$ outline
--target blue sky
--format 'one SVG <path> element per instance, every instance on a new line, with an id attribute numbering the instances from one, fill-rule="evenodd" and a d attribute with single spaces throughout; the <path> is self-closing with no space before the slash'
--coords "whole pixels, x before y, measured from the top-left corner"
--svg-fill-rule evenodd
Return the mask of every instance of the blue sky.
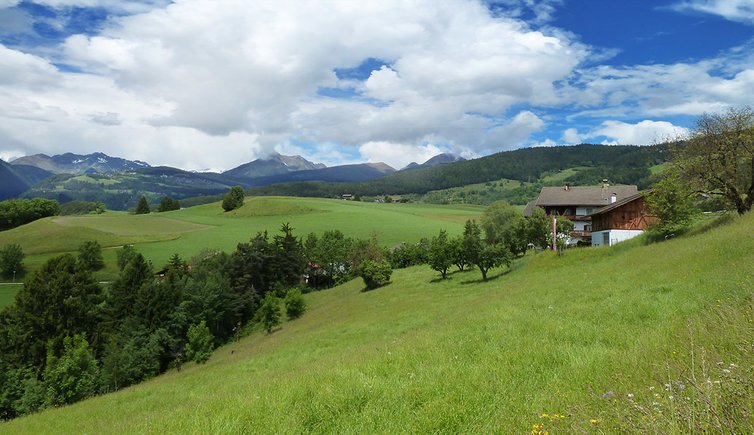
<path id="1" fill-rule="evenodd" d="M 353 2 L 349 0 L 252 2 L 233 0 L 50 0 L 32 1 L 0 0 L 0 157 L 6 160 L 33 153 L 96 152 L 195 170 L 225 170 L 275 151 L 329 164 L 384 161 L 396 168 L 446 151 L 469 158 L 516 148 L 590 143 L 646 145 L 687 134 L 700 114 L 751 104 L 754 83 L 754 0 L 577 1 L 573 0 L 474 0 Z"/>

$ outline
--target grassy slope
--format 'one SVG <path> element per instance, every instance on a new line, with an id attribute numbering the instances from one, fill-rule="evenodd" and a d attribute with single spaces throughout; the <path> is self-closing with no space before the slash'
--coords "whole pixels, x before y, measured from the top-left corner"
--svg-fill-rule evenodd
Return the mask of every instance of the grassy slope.
<path id="1" fill-rule="evenodd" d="M 287 323 L 270 336 L 256 334 L 217 350 L 206 366 L 192 365 L 127 390 L 7 423 L 0 430 L 15 433 L 191 432 L 195 433 L 394 432 L 527 432 L 543 413 L 567 413 L 571 427 L 590 427 L 589 419 L 609 415 L 592 393 L 636 391 L 663 377 L 663 363 L 687 345 L 684 338 L 691 325 L 722 302 L 737 306 L 754 292 L 754 213 L 707 233 L 648 246 L 628 242 L 619 247 L 569 251 L 563 258 L 546 253 L 520 260 L 508 274 L 501 274 L 488 283 L 477 283 L 478 272 L 456 273 L 447 281 L 435 281 L 436 275 L 425 266 L 395 272 L 392 285 L 365 294 L 360 282 L 354 281 L 334 289 L 306 296 L 311 309 L 301 319 Z M 699 345 L 717 345 L 725 332 L 701 336 Z M 751 351 L 742 355 L 751 366 Z"/>
<path id="2" fill-rule="evenodd" d="M 326 230 L 339 229 L 348 236 L 367 238 L 376 233 L 380 242 L 387 246 L 406 241 L 417 241 L 422 237 L 432 236 L 443 228 L 452 233 L 459 233 L 466 219 L 477 217 L 483 208 L 471 206 L 442 206 L 407 204 L 382 204 L 313 199 L 271 197 L 267 198 L 248 198 L 243 208 L 225 214 L 218 203 L 209 204 L 172 212 L 137 216 L 124 213 L 111 213 L 101 216 L 73 216 L 46 218 L 18 228 L 0 233 L 0 246 L 11 243 L 20 243 L 27 256 L 25 262 L 27 269 L 34 270 L 50 257 L 59 253 L 76 251 L 80 244 L 88 240 L 98 240 L 104 248 L 133 244 L 158 267 L 166 263 L 172 254 L 178 253 L 184 258 L 190 258 L 204 248 L 230 251 L 240 242 L 248 241 L 256 232 L 265 230 L 276 234 L 283 222 L 291 222 L 296 235 L 303 236 L 310 232 L 320 233 Z M 115 273 L 115 249 L 105 249 L 103 254 L 108 267 L 97 275 L 102 280 L 112 279 Z"/>

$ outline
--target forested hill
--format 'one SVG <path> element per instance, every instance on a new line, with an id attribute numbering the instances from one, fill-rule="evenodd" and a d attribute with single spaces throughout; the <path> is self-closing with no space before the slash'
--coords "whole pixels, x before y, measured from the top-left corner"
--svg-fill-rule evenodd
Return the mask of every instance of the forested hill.
<path id="1" fill-rule="evenodd" d="M 360 183 L 337 183 L 305 182 L 276 184 L 253 189 L 252 193 L 256 195 L 325 196 L 333 196 L 345 193 L 367 196 L 393 194 L 425 193 L 429 191 L 497 180 L 504 178 L 528 182 L 535 182 L 547 173 L 577 167 L 582 169 L 564 181 L 576 185 L 597 184 L 605 178 L 616 184 L 635 184 L 642 188 L 648 187 L 651 167 L 669 160 L 669 152 L 667 144 L 648 146 L 610 146 L 583 144 L 578 146 L 529 148 L 499 153 L 477 159 L 409 171 L 397 172 L 372 181 Z"/>

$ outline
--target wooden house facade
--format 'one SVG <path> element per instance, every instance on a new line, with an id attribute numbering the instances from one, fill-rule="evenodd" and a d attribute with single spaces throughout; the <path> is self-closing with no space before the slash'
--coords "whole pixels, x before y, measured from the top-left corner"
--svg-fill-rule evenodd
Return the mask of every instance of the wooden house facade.
<path id="1" fill-rule="evenodd" d="M 598 210 L 591 215 L 592 221 L 592 246 L 611 246 L 618 242 L 630 239 L 644 232 L 656 218 L 648 213 L 646 201 L 643 194 L 639 193 L 615 202 Z"/>

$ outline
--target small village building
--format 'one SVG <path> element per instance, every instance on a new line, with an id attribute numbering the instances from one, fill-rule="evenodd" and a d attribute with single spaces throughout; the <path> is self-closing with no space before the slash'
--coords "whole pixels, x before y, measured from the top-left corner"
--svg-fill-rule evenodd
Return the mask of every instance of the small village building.
<path id="1" fill-rule="evenodd" d="M 524 211 L 524 216 L 531 216 L 534 207 L 542 207 L 549 216 L 561 216 L 570 220 L 574 223 L 574 229 L 570 236 L 574 239 L 591 245 L 593 227 L 592 214 L 601 208 L 638 194 L 638 189 L 636 185 L 618 186 L 612 186 L 605 180 L 601 186 L 565 186 L 543 187 L 538 198 L 527 205 Z"/>
<path id="2" fill-rule="evenodd" d="M 602 208 L 591 214 L 592 224 L 592 230 L 591 234 L 592 246 L 611 246 L 622 241 L 628 240 L 641 234 L 647 229 L 649 225 L 658 218 L 648 214 L 646 201 L 643 192 L 637 194 L 624 198 Z"/>

